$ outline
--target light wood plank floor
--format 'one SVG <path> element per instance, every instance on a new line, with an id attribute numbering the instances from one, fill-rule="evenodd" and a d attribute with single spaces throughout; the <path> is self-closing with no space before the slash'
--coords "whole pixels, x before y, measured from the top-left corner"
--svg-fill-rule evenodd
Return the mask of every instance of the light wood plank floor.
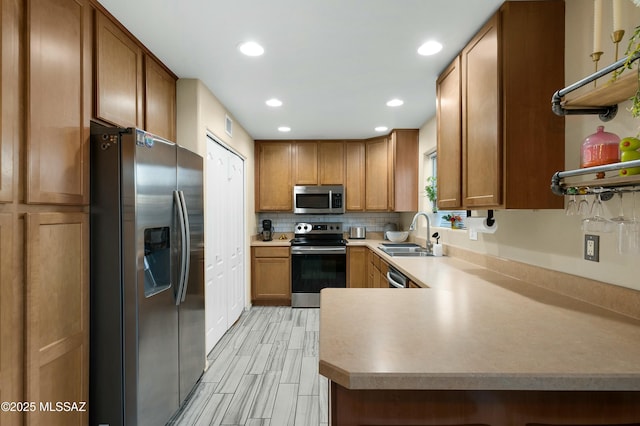
<path id="1" fill-rule="evenodd" d="M 208 356 L 209 366 L 184 408 L 170 424 L 176 426 L 209 425 L 284 426 L 326 426 L 328 422 L 328 380 L 318 374 L 318 355 L 319 309 L 295 309 L 288 307 L 251 307 L 226 333 Z"/>

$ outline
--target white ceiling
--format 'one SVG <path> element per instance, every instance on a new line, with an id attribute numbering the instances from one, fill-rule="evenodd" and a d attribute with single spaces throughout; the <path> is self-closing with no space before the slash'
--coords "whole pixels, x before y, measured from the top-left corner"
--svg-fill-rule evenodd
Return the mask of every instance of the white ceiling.
<path id="1" fill-rule="evenodd" d="M 180 78 L 197 78 L 207 86 L 254 139 L 304 139 L 365 138 L 375 136 L 374 127 L 403 128 L 418 128 L 435 113 L 435 81 L 437 76 L 500 5 L 502 0 L 144 0 L 100 0 L 103 5 Z M 258 41 L 266 50 L 262 57 L 247 57 L 238 53 L 237 44 L 248 40 Z M 431 39 L 439 40 L 445 47 L 439 54 L 429 57 L 420 56 L 415 52 L 422 43 Z M 284 105 L 275 109 L 266 106 L 265 101 L 273 96 L 282 100 Z M 385 104 L 392 98 L 404 99 L 404 105 L 392 109 Z M 291 126 L 290 133 L 277 132 L 277 126 Z"/>

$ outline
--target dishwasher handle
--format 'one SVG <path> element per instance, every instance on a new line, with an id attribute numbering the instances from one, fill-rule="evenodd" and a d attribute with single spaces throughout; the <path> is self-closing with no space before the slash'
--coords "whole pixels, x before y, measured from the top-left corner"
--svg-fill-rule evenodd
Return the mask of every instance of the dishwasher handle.
<path id="1" fill-rule="evenodd" d="M 406 288 L 406 284 L 405 282 L 395 281 L 394 277 L 390 271 L 388 271 L 387 274 L 387 280 L 390 286 L 392 286 L 396 288 Z"/>

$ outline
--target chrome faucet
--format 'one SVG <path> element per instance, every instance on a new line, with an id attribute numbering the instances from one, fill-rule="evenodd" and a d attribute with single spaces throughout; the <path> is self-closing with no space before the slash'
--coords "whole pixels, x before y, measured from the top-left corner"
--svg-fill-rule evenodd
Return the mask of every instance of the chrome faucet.
<path id="1" fill-rule="evenodd" d="M 413 218 L 412 222 L 409 228 L 409 231 L 414 231 L 419 216 L 424 216 L 427 222 L 427 228 L 426 249 L 429 254 L 433 253 L 432 252 L 432 244 L 430 240 L 430 234 L 431 236 L 430 229 L 430 221 L 428 216 L 426 212 L 417 212 Z"/>

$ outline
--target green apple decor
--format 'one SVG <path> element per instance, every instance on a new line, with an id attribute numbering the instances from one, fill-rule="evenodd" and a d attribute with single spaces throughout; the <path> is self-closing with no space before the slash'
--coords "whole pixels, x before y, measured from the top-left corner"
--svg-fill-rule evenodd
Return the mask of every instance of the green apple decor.
<path id="1" fill-rule="evenodd" d="M 640 159 L 640 151 L 637 150 L 640 148 L 640 139 L 633 137 L 626 137 L 621 140 L 619 146 L 621 153 L 621 162 L 631 161 Z M 618 172 L 620 176 L 626 176 L 640 174 L 640 167 L 633 167 L 635 168 L 622 169 Z"/>

